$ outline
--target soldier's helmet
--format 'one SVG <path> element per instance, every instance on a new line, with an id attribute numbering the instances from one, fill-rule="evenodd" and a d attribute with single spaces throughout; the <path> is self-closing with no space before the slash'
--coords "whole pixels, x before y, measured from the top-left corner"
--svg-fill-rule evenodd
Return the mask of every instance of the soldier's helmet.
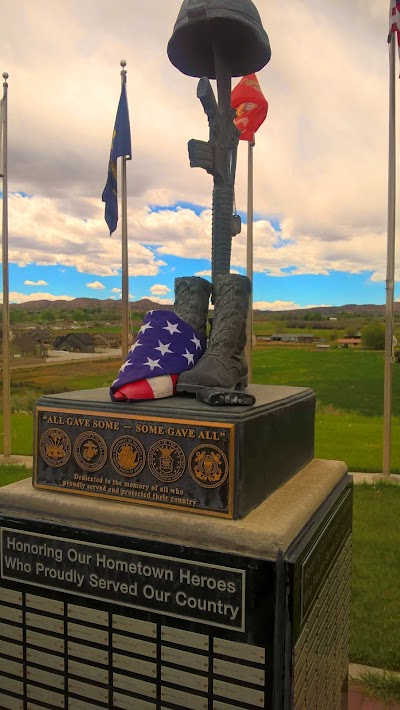
<path id="1" fill-rule="evenodd" d="M 231 76 L 243 76 L 259 71 L 268 63 L 271 53 L 268 36 L 263 27 L 260 16 L 252 0 L 183 0 L 167 50 L 170 61 L 184 74 L 200 78 L 205 76 L 215 80 L 214 47 L 216 43 L 225 65 Z"/>

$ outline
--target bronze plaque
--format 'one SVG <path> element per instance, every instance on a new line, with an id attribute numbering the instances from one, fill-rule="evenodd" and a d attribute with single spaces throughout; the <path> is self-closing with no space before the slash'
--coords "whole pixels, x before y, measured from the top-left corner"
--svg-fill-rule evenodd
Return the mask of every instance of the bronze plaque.
<path id="1" fill-rule="evenodd" d="M 123 413 L 119 414 L 38 406 L 36 412 L 34 486 L 71 493 L 192 511 L 229 518 L 233 518 L 234 452 L 234 424 L 140 416 Z"/>

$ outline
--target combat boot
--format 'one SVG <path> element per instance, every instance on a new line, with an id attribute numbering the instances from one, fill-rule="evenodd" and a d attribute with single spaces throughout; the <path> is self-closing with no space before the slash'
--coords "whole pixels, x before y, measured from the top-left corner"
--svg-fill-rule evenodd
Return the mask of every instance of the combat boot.
<path id="1" fill-rule="evenodd" d="M 177 387 L 177 392 L 194 392 L 203 387 L 213 387 L 235 389 L 241 389 L 247 386 L 247 375 L 248 369 L 244 354 L 244 350 L 246 342 L 246 326 L 251 290 L 251 282 L 247 277 L 233 274 L 216 275 L 214 290 L 215 305 L 212 330 L 207 350 L 193 368 L 182 373 L 179 377 Z"/>
<path id="2" fill-rule="evenodd" d="M 206 327 L 211 289 L 211 283 L 200 277 L 192 276 L 194 277 L 180 277 L 175 279 L 174 287 L 175 293 L 175 299 L 174 310 L 177 315 L 194 329 L 202 339 L 206 340 Z"/>

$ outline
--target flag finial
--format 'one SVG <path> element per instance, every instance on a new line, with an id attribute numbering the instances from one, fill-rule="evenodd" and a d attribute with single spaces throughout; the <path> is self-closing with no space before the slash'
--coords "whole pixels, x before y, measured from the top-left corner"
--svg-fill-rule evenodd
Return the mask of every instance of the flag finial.
<path id="1" fill-rule="evenodd" d="M 8 77 L 9 79 L 9 74 L 7 72 L 3 72 L 2 75 L 2 76 L 5 81 L 6 84 Z"/>
<path id="2" fill-rule="evenodd" d="M 122 67 L 121 73 L 120 71 L 121 77 L 121 84 L 122 84 L 126 83 L 126 78 L 127 72 L 125 68 L 126 66 L 126 62 L 123 58 L 120 62 L 120 66 Z"/>

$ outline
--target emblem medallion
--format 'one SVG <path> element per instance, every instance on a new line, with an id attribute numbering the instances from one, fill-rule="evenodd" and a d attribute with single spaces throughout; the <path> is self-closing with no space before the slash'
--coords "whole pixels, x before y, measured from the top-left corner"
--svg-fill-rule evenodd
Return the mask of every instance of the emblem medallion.
<path id="1" fill-rule="evenodd" d="M 146 453 L 144 447 L 139 440 L 131 436 L 122 436 L 115 440 L 112 445 L 110 451 L 110 457 L 111 463 L 115 470 L 123 476 L 128 477 L 132 477 L 136 476 L 143 470 L 146 459 Z"/>
<path id="2" fill-rule="evenodd" d="M 172 482 L 178 480 L 184 473 L 186 465 L 186 460 L 185 455 L 181 447 L 172 440 L 157 440 L 150 448 L 148 452 L 148 466 L 155 477 L 160 480 L 166 482 Z"/>
<path id="3" fill-rule="evenodd" d="M 216 488 L 222 485 L 225 481 L 229 472 L 229 466 L 227 458 L 223 452 L 216 446 L 210 444 L 196 447 L 191 453 L 188 466 L 190 475 L 197 484 L 205 488 Z"/>
<path id="4" fill-rule="evenodd" d="M 67 463 L 70 458 L 72 449 L 71 442 L 67 434 L 59 428 L 51 428 L 44 432 L 41 437 L 39 446 L 41 456 L 48 465 L 55 467 L 60 467 Z"/>
<path id="5" fill-rule="evenodd" d="M 76 461 L 82 469 L 91 472 L 97 471 L 103 467 L 107 459 L 107 445 L 103 438 L 98 433 L 88 431 L 80 434 L 77 438 L 74 444 L 74 455 Z"/>

